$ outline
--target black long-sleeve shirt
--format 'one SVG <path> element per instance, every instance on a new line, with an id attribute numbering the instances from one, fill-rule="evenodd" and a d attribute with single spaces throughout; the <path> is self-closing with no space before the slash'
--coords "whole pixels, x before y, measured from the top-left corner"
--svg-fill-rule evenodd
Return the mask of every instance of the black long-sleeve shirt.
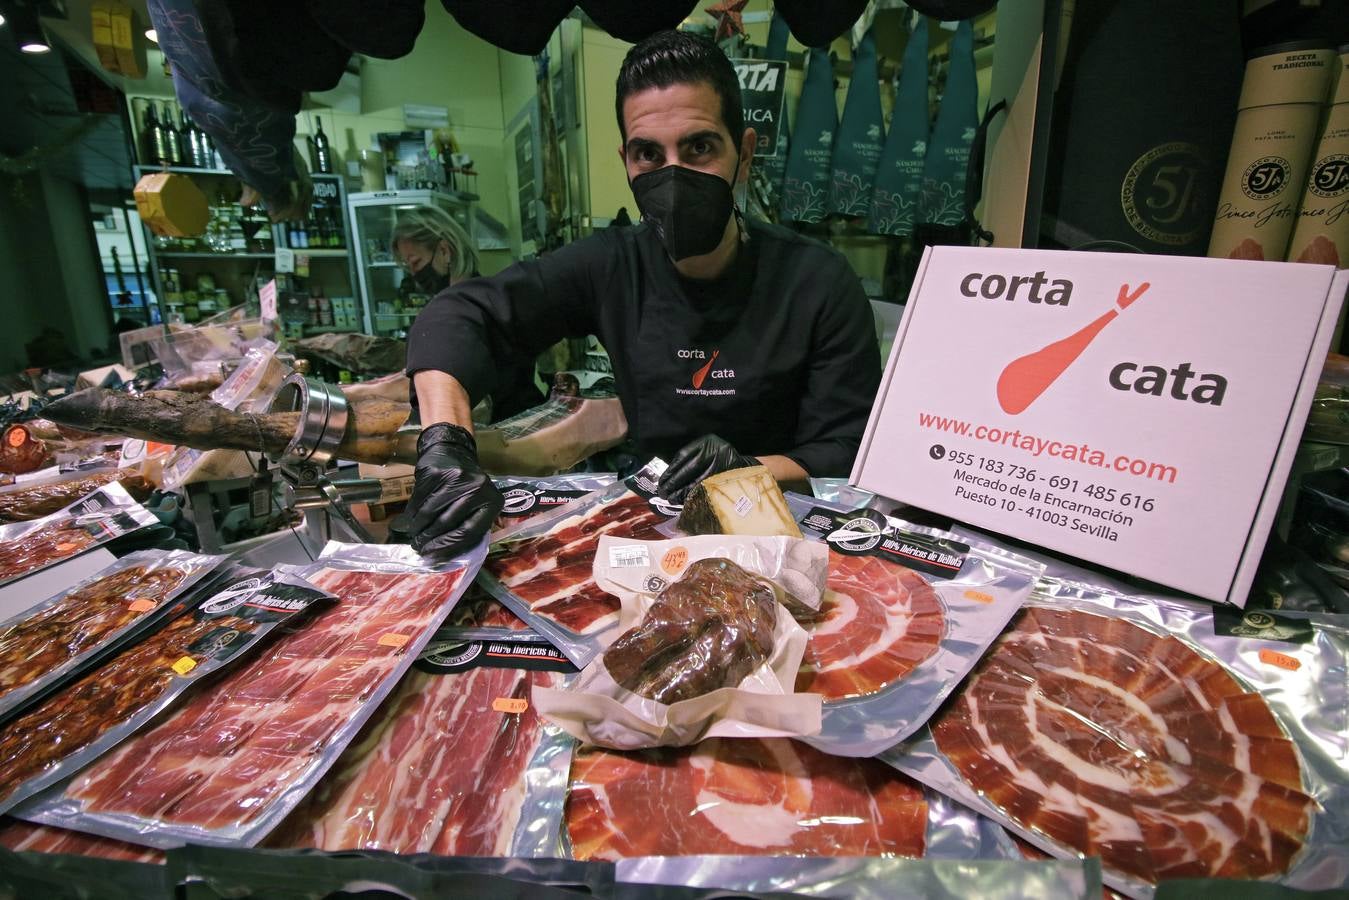
<path id="1" fill-rule="evenodd" d="M 461 282 L 442 294 L 419 315 L 409 332 L 408 373 L 431 369 L 450 373 L 463 385 L 474 403 L 497 388 L 497 360 L 516 354 L 533 355 L 562 338 L 597 334 L 610 354 L 619 396 L 638 452 L 669 457 L 680 445 L 714 432 L 748 455 L 785 454 L 814 477 L 848 475 L 880 382 L 880 361 L 871 310 L 856 276 L 844 258 L 826 245 L 779 227 L 751 221 L 748 240 L 725 275 L 711 283 L 682 279 L 650 228 L 609 229 L 534 260 L 519 263 L 493 277 Z"/>

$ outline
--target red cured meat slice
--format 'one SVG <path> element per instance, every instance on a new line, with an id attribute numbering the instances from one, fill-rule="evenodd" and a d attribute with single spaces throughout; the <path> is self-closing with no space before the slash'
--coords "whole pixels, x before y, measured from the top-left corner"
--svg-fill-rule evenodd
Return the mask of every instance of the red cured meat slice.
<path id="1" fill-rule="evenodd" d="M 597 632 L 616 621 L 617 600 L 599 591 L 591 577 L 595 552 L 601 535 L 643 539 L 661 537 L 653 528 L 665 519 L 653 510 L 645 499 L 628 492 L 617 499 L 561 520 L 548 532 L 531 539 L 503 544 L 490 555 L 485 567 L 536 613 L 575 633 Z"/>
<path id="2" fill-rule="evenodd" d="M 944 611 L 935 591 L 921 576 L 901 565 L 868 556 L 851 556 L 831 551 L 823 620 L 809 627 L 811 632 L 796 684 L 796 691 L 820 693 L 826 700 L 870 694 L 901 679 L 938 650 L 945 626 Z"/>
<path id="3" fill-rule="evenodd" d="M 1303 792 L 1298 753 L 1259 694 L 1247 690 L 1217 663 L 1170 636 L 1158 636 L 1125 620 L 1070 609 L 1027 609 L 983 661 L 932 727 L 938 746 L 967 782 L 1014 820 L 1083 855 L 1100 855 L 1107 869 L 1149 882 L 1178 877 L 1258 878 L 1286 871 L 1306 836 L 1315 801 Z"/>
<path id="4" fill-rule="evenodd" d="M 460 600 L 447 624 L 451 626 L 463 628 L 504 628 L 513 631 L 524 631 L 529 629 L 528 625 L 475 582 Z"/>
<path id="5" fill-rule="evenodd" d="M 6 818 L 0 821 L 0 845 L 14 851 L 23 851 L 77 855 L 129 861 L 162 864 L 166 859 L 163 851 L 121 841 L 53 827 L 38 825 Z"/>
<path id="6" fill-rule="evenodd" d="M 588 748 L 576 752 L 565 816 L 575 858 L 616 860 L 633 856 L 716 854 L 843 856 L 922 856 L 928 808 L 920 791 L 907 779 L 876 760 L 835 757 L 788 739 L 711 739 L 689 748 L 670 748 L 624 753 Z"/>
<path id="7" fill-rule="evenodd" d="M 416 575 L 326 569 L 309 578 L 311 582 L 338 595 L 340 602 L 317 613 L 303 629 L 280 638 L 270 652 L 226 677 L 153 729 L 131 739 L 116 752 L 88 769 L 71 784 L 66 795 L 82 802 L 86 812 L 127 813 L 167 823 L 215 829 L 246 825 L 264 814 L 313 763 L 315 753 L 328 746 L 395 669 L 393 655 L 357 660 L 351 638 L 367 627 L 387 628 L 397 615 L 399 631 L 411 641 L 433 629 L 462 572 Z M 330 658 L 303 655 L 317 647 L 342 648 Z"/>
<path id="8" fill-rule="evenodd" d="M 98 538 L 68 519 L 58 518 L 22 536 L 9 541 L 0 542 L 0 581 L 11 579 L 76 555 L 95 544 Z"/>
<path id="9" fill-rule="evenodd" d="M 557 674 L 480 667 L 462 674 L 437 675 L 415 672 L 406 678 L 322 782 L 267 843 L 275 847 L 316 847 L 324 850 L 379 849 L 402 853 L 427 852 L 456 855 L 508 856 L 525 789 L 524 771 L 542 736 L 542 726 L 531 706 L 518 715 L 492 709 L 497 698 L 527 699 L 532 685 L 561 683 Z"/>

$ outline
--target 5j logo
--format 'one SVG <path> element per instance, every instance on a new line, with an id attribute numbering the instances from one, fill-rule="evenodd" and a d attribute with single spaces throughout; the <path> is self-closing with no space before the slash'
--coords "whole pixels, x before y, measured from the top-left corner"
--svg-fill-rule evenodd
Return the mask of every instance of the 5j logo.
<path id="1" fill-rule="evenodd" d="M 1251 199 L 1264 200 L 1275 196 L 1281 192 L 1288 183 L 1291 171 L 1290 163 L 1282 157 L 1268 156 L 1256 160 L 1244 171 L 1241 185 L 1243 193 Z"/>
<path id="2" fill-rule="evenodd" d="M 1321 197 L 1332 198 L 1345 192 L 1349 187 L 1349 156 L 1338 154 L 1325 157 L 1317 162 L 1308 183 L 1308 190 Z"/>

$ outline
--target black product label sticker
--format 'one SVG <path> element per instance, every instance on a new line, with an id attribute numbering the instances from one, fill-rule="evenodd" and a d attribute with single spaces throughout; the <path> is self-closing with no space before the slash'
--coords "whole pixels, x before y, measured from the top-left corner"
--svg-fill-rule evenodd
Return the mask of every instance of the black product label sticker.
<path id="1" fill-rule="evenodd" d="M 1213 612 L 1214 630 L 1216 635 L 1297 644 L 1308 644 L 1315 638 L 1312 623 L 1263 610 L 1252 610 L 1244 611 L 1217 607 Z"/>
<path id="2" fill-rule="evenodd" d="M 805 530 L 821 535 L 833 550 L 845 555 L 870 556 L 900 564 L 919 572 L 943 578 L 953 578 L 961 571 L 970 547 L 957 541 L 897 530 L 891 527 L 883 515 L 871 508 L 843 513 L 815 506 L 804 516 L 799 524 Z"/>
<path id="3" fill-rule="evenodd" d="M 248 645 L 253 635 L 252 631 L 234 627 L 222 626 L 210 630 L 187 648 L 189 655 L 197 659 L 212 659 L 223 661 L 228 659 L 243 648 Z"/>
<path id="4" fill-rule="evenodd" d="M 535 487 L 520 485 L 503 487 L 504 506 L 501 514 L 507 518 L 517 518 L 541 513 L 586 495 L 588 491 Z"/>
<path id="5" fill-rule="evenodd" d="M 199 609 L 203 616 L 218 616 L 229 615 L 257 622 L 276 622 L 304 612 L 315 604 L 336 600 L 335 595 L 320 589 L 299 578 L 284 573 L 260 572 L 235 578 L 218 587 Z"/>
<path id="6" fill-rule="evenodd" d="M 415 664 L 416 668 L 432 674 L 444 674 L 462 672 L 479 667 L 553 671 L 572 673 L 578 671 L 560 651 L 546 643 L 502 639 L 490 641 L 433 641 Z"/>
<path id="7" fill-rule="evenodd" d="M 624 483 L 631 491 L 649 502 L 650 506 L 661 515 L 672 518 L 679 515 L 683 506 L 670 503 L 658 495 L 659 480 L 668 467 L 664 461 L 657 458 L 652 460 L 638 472 L 624 479 Z"/>

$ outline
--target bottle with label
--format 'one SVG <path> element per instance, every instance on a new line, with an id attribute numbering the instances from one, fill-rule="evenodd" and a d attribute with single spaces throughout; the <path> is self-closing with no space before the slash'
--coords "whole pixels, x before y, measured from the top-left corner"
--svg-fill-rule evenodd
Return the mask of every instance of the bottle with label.
<path id="1" fill-rule="evenodd" d="M 1287 261 L 1329 264 L 1342 268 L 1349 265 L 1349 45 L 1340 47 L 1335 91 L 1321 128 L 1321 135 L 1308 175 L 1287 257 Z"/>
<path id="2" fill-rule="evenodd" d="M 169 165 L 177 165 L 181 162 L 178 157 L 177 138 L 177 133 L 172 123 L 171 113 L 169 104 L 166 100 L 162 106 L 156 133 L 156 153 L 160 162 Z"/>
<path id="3" fill-rule="evenodd" d="M 154 102 L 148 102 L 143 113 L 140 148 L 141 156 L 145 164 L 160 164 L 161 160 L 158 154 L 159 140 L 158 133 L 159 129 L 157 113 Z"/>
<path id="4" fill-rule="evenodd" d="M 322 130 L 321 119 L 315 117 L 316 130 L 315 134 L 311 139 L 311 167 L 313 172 L 321 174 L 331 174 L 333 170 L 332 155 L 328 139 Z"/>
<path id="5" fill-rule="evenodd" d="M 177 151 L 178 164 L 182 166 L 195 166 L 195 158 L 193 153 L 191 129 L 188 124 L 185 112 L 178 106 L 174 131 L 175 146 Z"/>
<path id="6" fill-rule="evenodd" d="M 235 203 L 228 211 L 228 249 L 229 253 L 242 254 L 248 251 L 247 240 L 243 230 L 240 213 L 242 209 Z"/>

